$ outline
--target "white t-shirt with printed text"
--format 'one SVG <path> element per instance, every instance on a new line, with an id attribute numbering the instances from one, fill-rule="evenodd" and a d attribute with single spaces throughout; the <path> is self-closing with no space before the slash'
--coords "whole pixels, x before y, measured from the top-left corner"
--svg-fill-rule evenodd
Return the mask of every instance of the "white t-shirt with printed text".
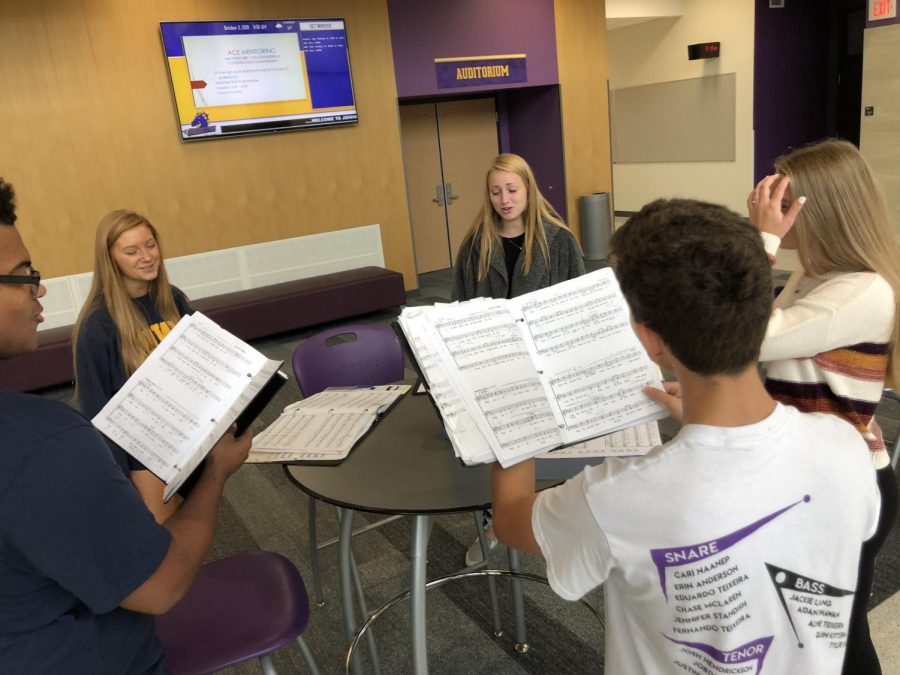
<path id="1" fill-rule="evenodd" d="M 560 596 L 573 600 L 605 582 L 607 673 L 677 673 L 712 675 L 755 673 L 840 673 L 862 542 L 874 534 L 879 510 L 879 494 L 865 442 L 851 425 L 833 416 L 802 413 L 779 404 L 765 421 L 742 427 L 685 426 L 673 440 L 640 459 L 611 459 L 538 496 L 532 514 L 532 529 L 546 560 L 549 583 Z"/>

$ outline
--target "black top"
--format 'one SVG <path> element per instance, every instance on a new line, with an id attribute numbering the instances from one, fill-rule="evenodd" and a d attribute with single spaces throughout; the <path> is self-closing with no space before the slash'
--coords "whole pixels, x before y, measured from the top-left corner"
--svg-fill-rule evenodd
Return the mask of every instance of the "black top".
<path id="1" fill-rule="evenodd" d="M 169 550 L 170 536 L 154 519 L 111 456 L 98 431 L 81 415 L 63 403 L 0 389 L 0 426 L 5 434 L 0 459 L 0 673 L 163 673 L 163 648 L 155 633 L 153 616 L 119 608 L 122 601 L 156 571 Z"/>
<path id="2" fill-rule="evenodd" d="M 454 282 L 451 300 L 468 300 L 475 297 L 504 298 L 511 290 L 514 297 L 580 276 L 585 272 L 582 253 L 578 244 L 571 232 L 545 220 L 542 224 L 548 247 L 548 254 L 546 258 L 540 246 L 536 247 L 528 275 L 524 271 L 524 260 L 520 255 L 511 278 L 508 274 L 502 245 L 493 247 L 487 276 L 479 281 L 478 272 L 480 257 L 480 238 L 476 236 L 466 239 L 461 246 L 454 267 Z"/>
<path id="3" fill-rule="evenodd" d="M 523 250 L 525 236 L 524 232 L 517 236 L 508 238 L 501 236 L 507 273 L 507 277 L 510 281 L 508 286 L 506 298 L 508 299 L 512 297 L 512 286 L 513 272 L 519 257 Z"/>

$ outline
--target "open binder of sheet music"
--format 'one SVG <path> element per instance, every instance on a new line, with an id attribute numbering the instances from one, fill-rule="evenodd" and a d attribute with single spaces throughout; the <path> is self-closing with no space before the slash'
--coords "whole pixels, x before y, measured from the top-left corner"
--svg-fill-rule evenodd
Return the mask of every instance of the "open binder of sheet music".
<path id="1" fill-rule="evenodd" d="M 271 360 L 200 313 L 183 317 L 92 421 L 97 428 L 139 461 L 165 483 L 164 499 L 168 500 L 197 467 L 212 447 L 240 416 L 244 428 L 252 420 L 248 418 L 259 412 L 286 378 L 278 369 L 283 362 Z"/>
<path id="2" fill-rule="evenodd" d="M 646 452 L 658 438 L 655 421 L 666 416 L 665 410 L 642 394 L 645 385 L 661 386 L 659 370 L 647 356 L 631 327 L 628 308 L 611 269 L 607 268 L 509 300 L 477 298 L 466 302 L 403 309 L 398 321 L 444 423 L 455 452 L 468 465 L 498 460 L 505 467 L 536 455 L 639 425 L 651 424 L 640 436 L 647 440 L 627 454 Z"/>
<path id="3" fill-rule="evenodd" d="M 313 464 L 337 464 L 347 456 L 355 445 L 390 407 L 410 389 L 410 385 L 384 385 L 380 386 L 330 388 L 286 407 L 278 419 L 253 439 L 252 451 L 248 461 L 253 463 L 282 462 L 297 462 Z"/>

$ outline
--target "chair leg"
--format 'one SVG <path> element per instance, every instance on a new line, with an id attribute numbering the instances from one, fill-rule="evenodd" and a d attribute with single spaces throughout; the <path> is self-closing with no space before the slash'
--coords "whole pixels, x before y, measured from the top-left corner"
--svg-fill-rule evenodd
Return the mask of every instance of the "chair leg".
<path id="1" fill-rule="evenodd" d="M 318 555 L 318 551 L 316 535 L 316 507 L 317 501 L 314 497 L 308 496 L 308 553 L 311 565 L 316 606 L 320 607 L 324 606 L 325 602 L 323 595 Z"/>
<path id="2" fill-rule="evenodd" d="M 277 675 L 277 672 L 274 667 L 270 654 L 266 654 L 259 658 L 260 664 L 264 675 Z"/>
<path id="3" fill-rule="evenodd" d="M 301 635 L 297 637 L 296 641 L 300 649 L 309 668 L 311 675 L 320 675 L 320 672 L 314 656 L 311 650 Z"/>

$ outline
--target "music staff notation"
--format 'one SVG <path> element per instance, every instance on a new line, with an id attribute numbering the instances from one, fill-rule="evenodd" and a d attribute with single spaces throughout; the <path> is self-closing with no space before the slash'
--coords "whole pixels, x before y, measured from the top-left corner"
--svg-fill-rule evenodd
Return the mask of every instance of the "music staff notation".
<path id="1" fill-rule="evenodd" d="M 606 296 L 602 298 L 591 298 L 582 303 L 561 307 L 557 307 L 554 312 L 538 316 L 531 316 L 526 312 L 526 318 L 530 327 L 540 328 L 543 324 L 550 323 L 555 323 L 574 315 L 584 315 L 588 313 L 596 314 L 600 308 L 609 306 L 613 296 Z M 619 312 L 614 308 L 598 313 L 604 318 L 615 316 Z"/>
<path id="2" fill-rule="evenodd" d="M 522 348 L 521 350 L 513 351 L 498 355 L 494 355 L 487 358 L 465 363 L 456 362 L 458 369 L 462 372 L 482 369 L 507 363 L 526 358 L 528 357 L 528 351 Z"/>
<path id="3" fill-rule="evenodd" d="M 627 349 L 610 356 L 588 364 L 582 368 L 568 370 L 549 379 L 550 386 L 556 391 L 559 386 L 578 380 L 589 379 L 595 376 L 598 372 L 602 372 L 616 366 L 620 367 L 642 362 L 642 356 L 637 350 Z"/>
<path id="4" fill-rule="evenodd" d="M 549 355 L 553 355 L 566 352 L 576 347 L 593 342 L 601 338 L 629 329 L 629 325 L 626 321 L 621 323 L 609 324 L 603 327 L 583 334 L 562 342 L 553 342 L 546 346 L 536 345 L 538 354 L 544 356 Z"/>
<path id="5" fill-rule="evenodd" d="M 526 426 L 549 422 L 552 423 L 554 430 L 557 426 L 553 414 L 549 411 L 543 412 L 533 412 L 523 415 L 518 416 L 510 421 L 502 423 L 492 423 L 491 428 L 495 434 L 499 436 L 509 430 L 516 429 L 520 429 Z M 493 422 L 495 416 L 491 414 L 488 415 L 489 422 Z"/>
<path id="6" fill-rule="evenodd" d="M 595 313 L 578 318 L 574 321 L 555 327 L 543 332 L 531 334 L 535 342 L 552 339 L 556 337 L 578 331 L 586 331 L 608 319 L 619 313 L 611 310 L 611 312 Z"/>
<path id="7" fill-rule="evenodd" d="M 558 391 L 554 389 L 554 393 L 557 399 L 561 404 L 573 398 L 579 398 L 587 392 L 594 390 L 603 390 L 643 380 L 647 373 L 646 368 L 642 365 L 623 371 L 619 372 L 607 378 L 600 380 L 591 381 L 582 386 Z"/>
<path id="8" fill-rule="evenodd" d="M 522 305 L 522 311 L 527 314 L 534 313 L 546 308 L 554 308 L 560 306 L 569 300 L 582 298 L 586 295 L 582 289 L 556 294 L 546 299 L 528 302 Z M 612 293 L 599 296 L 597 300 L 603 302 L 610 302 L 615 300 L 615 294 Z M 595 292 L 600 293 L 610 284 L 606 283 L 598 286 Z"/>

